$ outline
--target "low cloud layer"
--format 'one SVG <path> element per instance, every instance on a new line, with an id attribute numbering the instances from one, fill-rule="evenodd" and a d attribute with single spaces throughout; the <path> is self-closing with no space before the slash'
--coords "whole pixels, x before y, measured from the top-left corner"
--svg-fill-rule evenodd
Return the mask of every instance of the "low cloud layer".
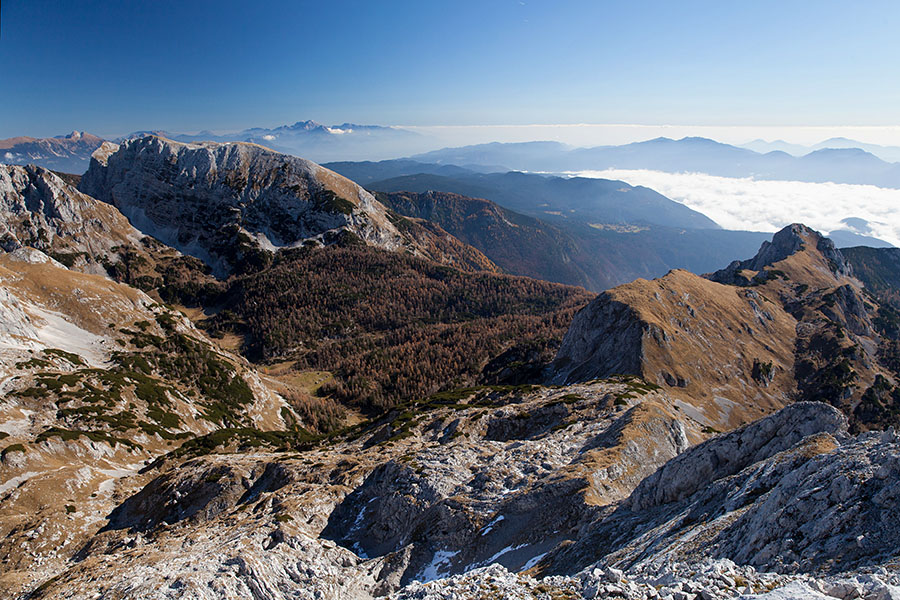
<path id="1" fill-rule="evenodd" d="M 757 180 L 750 178 L 729 178 L 696 173 L 670 173 L 646 170 L 625 170 L 612 169 L 601 171 L 586 171 L 571 174 L 585 177 L 614 179 L 651 188 L 670 198 L 706 215 L 724 228 L 759 231 L 775 231 L 791 223 L 800 222 L 827 234 L 834 230 L 849 228 L 842 220 L 849 218 L 863 219 L 868 222 L 868 229 L 856 229 L 857 233 L 874 236 L 900 248 L 900 190 L 864 185 Z"/>

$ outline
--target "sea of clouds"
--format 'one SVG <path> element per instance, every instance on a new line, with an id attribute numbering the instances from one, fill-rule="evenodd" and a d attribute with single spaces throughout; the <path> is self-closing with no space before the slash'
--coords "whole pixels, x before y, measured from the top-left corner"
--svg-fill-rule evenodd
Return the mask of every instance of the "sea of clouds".
<path id="1" fill-rule="evenodd" d="M 852 229 L 841 221 L 848 218 L 863 219 L 868 222 L 868 229 L 855 229 L 856 233 L 873 236 L 900 248 L 900 190 L 864 185 L 763 180 L 748 178 L 730 178 L 697 173 L 669 173 L 657 171 L 608 169 L 601 171 L 583 171 L 569 174 L 584 177 L 620 180 L 632 185 L 646 186 L 707 216 L 724 228 L 757 231 L 776 231 L 791 223 L 801 222 L 826 234 L 839 229 Z"/>

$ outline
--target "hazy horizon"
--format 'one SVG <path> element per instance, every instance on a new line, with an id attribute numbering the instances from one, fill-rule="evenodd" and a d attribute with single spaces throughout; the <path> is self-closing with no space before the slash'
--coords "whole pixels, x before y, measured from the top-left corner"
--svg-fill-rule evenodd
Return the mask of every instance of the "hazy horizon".
<path id="1" fill-rule="evenodd" d="M 290 122 L 258 127 L 273 128 L 308 120 L 330 127 L 341 124 L 372 125 L 407 130 L 421 135 L 437 144 L 444 144 L 436 147 L 474 145 L 488 143 L 557 142 L 575 147 L 628 144 L 663 137 L 674 139 L 689 137 L 703 137 L 727 144 L 739 146 L 759 140 L 771 143 L 779 141 L 809 147 L 836 138 L 846 138 L 860 143 L 900 147 L 900 126 L 727 126 L 577 123 L 569 124 L 492 125 L 429 125 L 415 126 L 399 124 L 367 123 L 346 119 L 338 123 L 323 122 L 315 119 L 301 119 Z M 169 133 L 195 135 L 205 131 L 218 135 L 240 132 L 248 128 L 223 128 L 212 130 L 178 130 L 162 127 L 144 127 L 129 131 L 99 132 L 75 126 L 61 131 L 44 135 L 36 135 L 32 132 L 23 132 L 6 137 L 62 137 L 74 131 L 86 132 L 107 139 L 116 139 L 138 131 L 165 131 Z"/>

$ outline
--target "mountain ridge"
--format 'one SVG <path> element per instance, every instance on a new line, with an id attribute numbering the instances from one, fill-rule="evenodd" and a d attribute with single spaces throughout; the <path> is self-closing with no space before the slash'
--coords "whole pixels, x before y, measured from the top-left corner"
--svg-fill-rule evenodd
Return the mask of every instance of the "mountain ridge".
<path id="1" fill-rule="evenodd" d="M 22 165 L 37 163 L 46 168 L 65 172 L 82 173 L 86 169 L 90 154 L 103 143 L 103 139 L 85 132 L 74 131 L 68 135 L 49 138 L 37 138 L 22 136 L 0 140 L 0 158 L 4 163 Z"/>
<path id="2" fill-rule="evenodd" d="M 697 416 L 715 428 L 730 427 L 796 400 L 825 400 L 847 412 L 856 430 L 883 425 L 878 411 L 870 412 L 871 403 L 893 402 L 882 398 L 897 375 L 895 365 L 887 357 L 892 343 L 874 323 L 880 309 L 872 302 L 833 243 L 811 229 L 795 224 L 782 230 L 762 246 L 754 259 L 733 262 L 726 268 L 702 278 L 685 271 L 673 271 L 657 281 L 637 280 L 602 293 L 575 317 L 550 370 L 551 382 L 565 383 L 622 373 L 632 374 L 669 388 L 669 393 L 701 410 Z"/>
<path id="3" fill-rule="evenodd" d="M 451 248 L 440 244 L 441 237 L 397 220 L 373 196 L 354 183 L 305 159 L 280 154 L 261 146 L 244 143 L 214 143 L 186 144 L 148 135 L 96 154 L 79 184 L 80 189 L 119 208 L 131 221 L 163 242 L 205 261 L 220 278 L 245 261 L 265 263 L 273 251 L 281 247 L 298 247 L 306 243 L 330 244 L 349 234 L 368 244 L 392 250 L 403 248 L 414 253 L 428 252 L 428 244 L 420 244 L 417 238 L 430 238 L 439 251 Z M 475 263 L 489 269 L 495 269 L 485 257 L 474 257 Z M 470 260 L 461 259 L 462 267 Z"/>
<path id="4" fill-rule="evenodd" d="M 467 220 L 514 229 L 541 225 L 487 201 L 430 192 L 394 196 L 397 212 L 369 200 L 405 244 L 369 244 L 350 230 L 331 242 L 267 248 L 259 240 L 289 241 L 297 223 L 252 206 L 275 187 L 276 207 L 302 209 L 304 201 L 278 166 L 296 164 L 257 146 L 197 144 L 189 161 L 178 143 L 146 137 L 119 148 L 103 146 L 81 187 L 100 190 L 108 203 L 83 194 L 51 172 L 36 167 L 3 167 L 0 199 L 12 251 L 0 253 L 0 545 L 4 562 L 0 588 L 27 597 L 288 598 L 300 593 L 323 598 L 625 597 L 630 600 L 720 598 L 768 592 L 882 600 L 897 592 L 898 529 L 887 516 L 897 511 L 900 439 L 891 429 L 900 408 L 900 339 L 883 296 L 896 276 L 891 252 L 845 256 L 815 230 L 793 225 L 765 241 L 752 259 L 736 261 L 703 277 L 678 269 L 657 280 L 635 280 L 595 297 L 577 288 L 492 272 L 459 240 L 444 247 L 452 262 L 421 240 L 452 236 L 425 216 L 464 230 Z M 223 244 L 256 239 L 219 279 L 198 261 L 129 224 L 115 206 L 153 207 L 188 224 L 181 248 L 220 232 Z M 312 196 L 326 188 L 336 195 L 319 212 L 358 210 L 362 188 L 301 162 Z M 155 299 L 192 304 L 192 320 Z"/>

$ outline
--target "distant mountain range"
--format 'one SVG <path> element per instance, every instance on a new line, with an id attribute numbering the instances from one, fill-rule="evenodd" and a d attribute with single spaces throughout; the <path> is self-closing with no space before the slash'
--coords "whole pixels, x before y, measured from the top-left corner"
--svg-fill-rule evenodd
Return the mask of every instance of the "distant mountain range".
<path id="1" fill-rule="evenodd" d="M 697 137 L 678 139 L 660 138 L 618 146 L 601 146 L 590 148 L 573 148 L 554 142 L 494 143 L 443 149 L 410 157 L 414 160 L 427 163 L 490 166 L 495 169 L 546 172 L 564 172 L 612 169 L 645 169 L 669 172 L 695 172 L 728 177 L 753 177 L 758 179 L 866 184 L 889 188 L 900 188 L 900 164 L 887 162 L 860 148 L 822 148 L 798 157 L 778 150 L 762 154 L 753 150 Z"/>
<path id="2" fill-rule="evenodd" d="M 563 172 L 610 169 L 646 169 L 670 172 L 698 172 L 721 176 L 818 182 L 829 181 L 900 188 L 900 164 L 886 162 L 863 149 L 847 147 L 857 142 L 837 137 L 816 145 L 814 150 L 800 157 L 781 150 L 762 153 L 702 138 L 657 139 L 625 145 L 575 149 L 555 142 L 495 143 L 436 150 L 407 159 L 356 162 L 348 160 L 329 163 L 332 169 L 367 187 L 384 192 L 446 191 L 471 198 L 484 198 L 510 209 L 571 229 L 620 224 L 630 224 L 691 229 L 718 229 L 718 225 L 703 215 L 646 188 L 615 182 L 577 178 L 540 177 L 508 171 Z M 398 128 L 347 123 L 329 127 L 309 120 L 272 128 L 256 127 L 233 133 L 218 134 L 206 131 L 191 135 L 163 131 L 136 132 L 122 139 L 135 139 L 150 134 L 186 143 L 244 141 L 320 162 L 333 158 L 347 159 L 383 154 L 429 142 L 426 137 Z M 51 138 L 18 137 L 0 141 L 1 161 L 11 164 L 37 164 L 58 172 L 81 173 L 87 170 L 91 154 L 105 142 L 101 137 L 76 131 L 68 135 Z M 684 260 L 664 252 L 671 260 L 636 260 L 645 266 L 637 270 L 625 269 L 626 277 L 659 275 L 658 268 L 681 267 L 699 271 L 715 268 L 718 260 L 752 248 L 744 247 L 710 251 L 706 258 Z M 872 236 L 870 227 L 853 225 L 850 218 L 845 228 L 830 233 L 840 248 L 861 245 L 881 247 L 890 245 Z M 628 279 L 597 280 L 562 277 L 564 281 L 601 289 Z M 779 142 L 757 141 L 754 147 L 783 146 L 794 153 L 804 149 Z M 865 146 L 881 153 L 891 148 Z M 727 238 L 726 233 L 709 239 Z"/>
<path id="3" fill-rule="evenodd" d="M 814 151 L 824 149 L 839 149 L 858 148 L 870 153 L 887 162 L 900 162 L 900 147 L 894 146 L 885 146 L 874 144 L 870 144 L 842 137 L 831 138 L 810 146 L 789 143 L 782 140 L 769 141 L 757 139 L 740 146 L 760 153 L 765 153 L 773 151 L 780 151 L 797 156 L 802 156 Z"/>
<path id="4" fill-rule="evenodd" d="M 582 286 L 593 291 L 600 291 L 637 278 L 649 278 L 663 274 L 673 268 L 688 268 L 698 273 L 711 270 L 728 262 L 730 252 L 754 252 L 769 234 L 718 229 L 683 229 L 656 225 L 600 224 L 585 225 L 581 223 L 563 220 L 545 221 L 512 211 L 488 200 L 439 191 L 410 192 L 398 191 L 389 193 L 374 192 L 379 201 L 405 216 L 432 221 L 462 241 L 478 249 L 506 272 L 555 282 Z"/>
<path id="5" fill-rule="evenodd" d="M 487 198 L 507 208 L 555 222 L 569 222 L 590 225 L 619 224 L 647 225 L 652 224 L 678 228 L 707 229 L 719 229 L 718 225 L 709 218 L 646 187 L 630 185 L 621 181 L 602 179 L 553 177 L 517 172 L 484 174 L 476 173 L 452 177 L 428 174 L 401 176 L 370 183 L 367 187 L 379 191 L 407 191 L 422 192 L 430 190 L 448 191 L 472 197 Z"/>
<path id="6" fill-rule="evenodd" d="M 707 138 L 690 137 L 677 140 L 661 138 L 617 146 L 575 148 L 555 142 L 493 143 L 442 149 L 413 155 L 392 165 L 402 175 L 424 173 L 411 168 L 412 163 L 433 164 L 431 174 L 450 175 L 458 174 L 450 166 L 478 172 L 528 171 L 553 173 L 605 169 L 645 169 L 669 172 L 695 172 L 721 176 L 796 181 L 866 184 L 889 188 L 900 188 L 900 165 L 889 160 L 900 160 L 900 148 L 864 144 L 843 138 L 834 138 L 810 147 L 758 140 L 741 147 L 725 144 Z M 237 141 L 254 143 L 320 163 L 340 161 L 384 160 L 433 147 L 433 140 L 403 128 L 347 123 L 329 126 L 307 120 L 272 128 L 255 127 L 232 133 L 202 132 L 191 134 L 163 131 L 139 131 L 115 140 L 135 139 L 149 134 L 189 143 L 202 141 L 225 142 Z M 90 155 L 105 140 L 93 135 L 76 131 L 68 135 L 51 138 L 15 137 L 0 141 L 0 161 L 9 164 L 36 164 L 58 171 L 81 174 L 87 169 Z M 362 176 L 357 181 L 367 184 L 364 162 L 350 167 Z M 373 177 L 379 177 L 384 165 L 376 163 Z"/>
<path id="7" fill-rule="evenodd" d="M 155 135 L 182 142 L 197 142 L 201 141 L 228 142 L 234 141 L 256 143 L 280 152 L 318 161 L 378 159 L 389 158 L 427 149 L 431 146 L 423 136 L 401 128 L 346 123 L 327 126 L 309 120 L 272 128 L 255 127 L 232 133 L 214 133 L 206 130 L 195 134 L 188 134 L 158 130 L 137 131 L 116 139 L 115 142 Z M 67 135 L 48 138 L 37 138 L 22 136 L 0 140 L 0 163 L 18 165 L 34 164 L 60 172 L 82 174 L 88 169 L 91 154 L 106 140 L 88 133 L 75 131 Z"/>
<path id="8" fill-rule="evenodd" d="M 184 142 L 212 141 L 217 142 L 247 142 L 259 144 L 280 152 L 300 156 L 318 162 L 333 160 L 357 160 L 392 157 L 404 154 L 417 147 L 425 150 L 429 145 L 424 137 L 402 128 L 346 123 L 330 126 L 323 125 L 311 120 L 307 120 L 272 128 L 255 127 L 232 133 L 214 133 L 206 130 L 195 134 L 187 134 L 162 131 L 143 131 L 130 134 L 122 139 L 131 139 L 149 134 L 153 134 Z"/>
<path id="9" fill-rule="evenodd" d="M 90 155 L 103 143 L 103 139 L 87 133 L 75 131 L 67 135 L 50 138 L 37 138 L 22 136 L 0 140 L 0 162 L 13 165 L 37 164 L 46 168 L 67 173 L 83 173 L 87 168 Z"/>

